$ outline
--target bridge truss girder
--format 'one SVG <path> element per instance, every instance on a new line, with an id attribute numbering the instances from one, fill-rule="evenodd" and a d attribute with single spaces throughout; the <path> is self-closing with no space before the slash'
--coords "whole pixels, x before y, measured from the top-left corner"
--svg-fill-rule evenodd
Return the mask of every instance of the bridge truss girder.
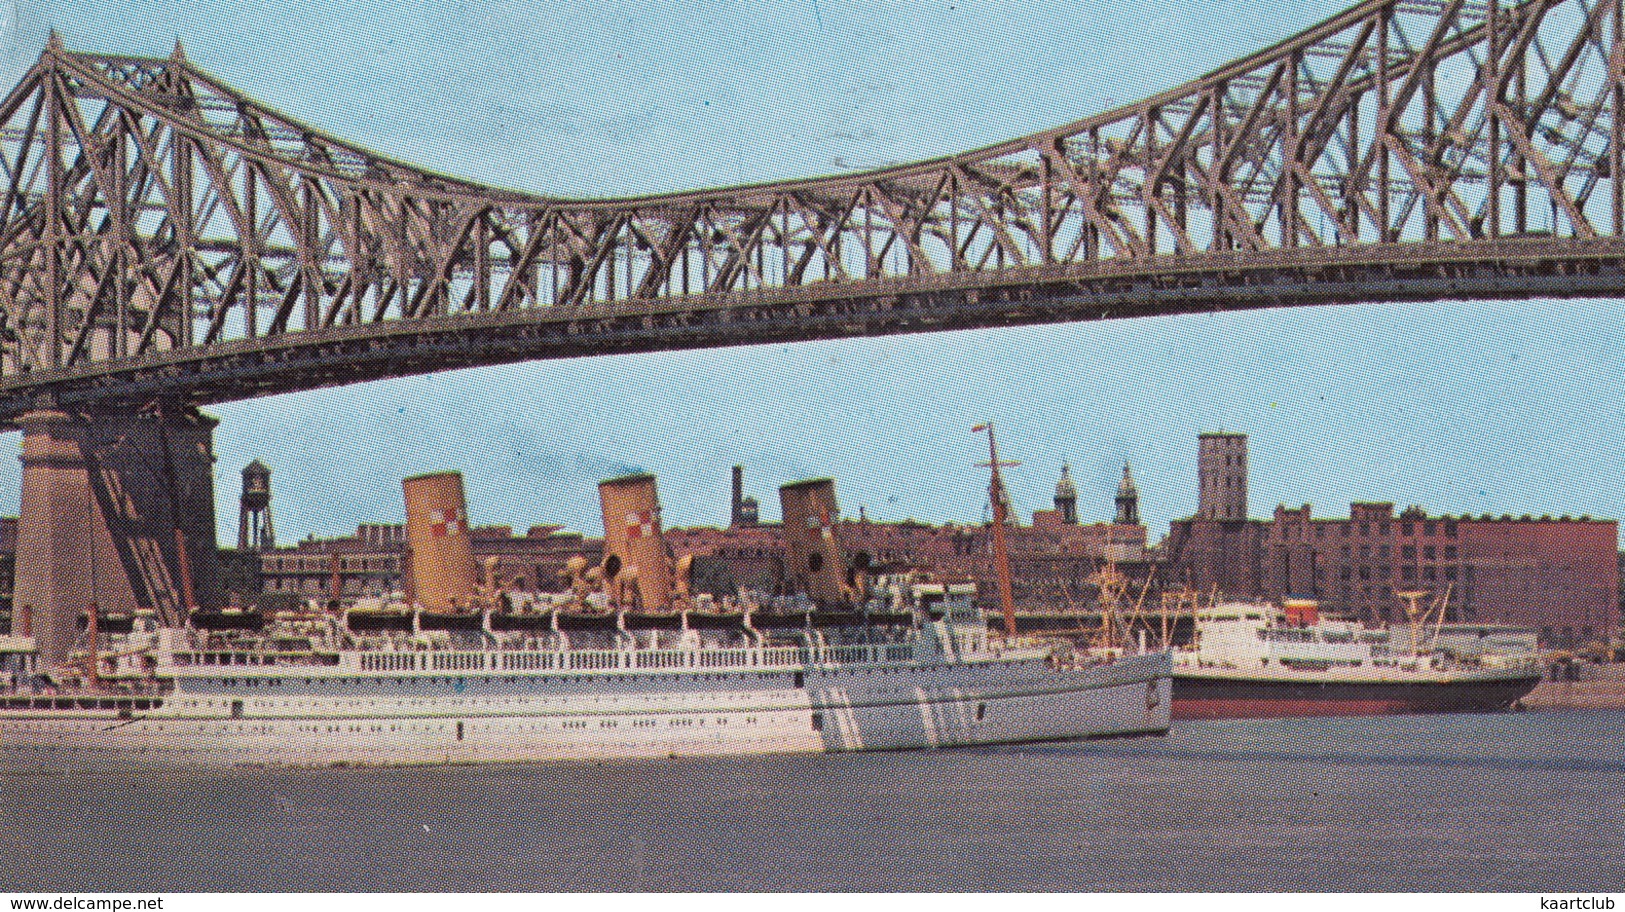
<path id="1" fill-rule="evenodd" d="M 75 54 L 53 40 L 0 109 L 0 422 L 43 398 L 62 402 L 176 396 L 202 403 L 506 360 L 1220 309 L 1352 301 L 1620 294 L 1625 228 L 1625 0 L 1370 0 L 1287 41 L 1174 90 L 1100 116 L 963 155 L 841 177 L 618 200 L 570 200 L 499 190 L 427 172 L 328 136 L 251 100 L 185 60 Z"/>

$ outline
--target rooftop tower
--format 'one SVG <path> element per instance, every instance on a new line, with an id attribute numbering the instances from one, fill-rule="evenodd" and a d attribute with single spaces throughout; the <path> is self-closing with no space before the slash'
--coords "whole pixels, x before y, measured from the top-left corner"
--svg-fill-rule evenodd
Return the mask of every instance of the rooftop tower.
<path id="1" fill-rule="evenodd" d="M 1059 515 L 1062 523 L 1074 525 L 1078 523 L 1077 504 L 1077 489 L 1071 477 L 1069 464 L 1063 463 L 1060 478 L 1056 486 L 1054 499 L 1055 509 Z"/>
<path id="2" fill-rule="evenodd" d="M 732 472 L 732 490 L 730 523 L 731 527 L 754 526 L 759 523 L 759 504 L 755 498 L 745 495 L 743 489 L 743 466 L 734 466 Z"/>
<path id="3" fill-rule="evenodd" d="M 1245 520 L 1248 516 L 1248 501 L 1247 438 L 1245 434 L 1219 432 L 1199 434 L 1199 501 L 1198 518 L 1214 520 Z"/>
<path id="4" fill-rule="evenodd" d="M 1125 460 L 1122 480 L 1117 491 L 1115 499 L 1116 511 L 1114 522 L 1121 525 L 1139 525 L 1139 493 L 1131 472 L 1130 464 Z"/>

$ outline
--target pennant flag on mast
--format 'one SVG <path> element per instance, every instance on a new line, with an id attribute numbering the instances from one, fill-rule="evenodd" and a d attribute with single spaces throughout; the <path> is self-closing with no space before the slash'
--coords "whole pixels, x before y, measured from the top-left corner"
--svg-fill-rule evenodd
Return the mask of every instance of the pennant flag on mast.
<path id="1" fill-rule="evenodd" d="M 975 433 L 984 431 L 988 429 L 989 425 L 984 423 L 977 425 L 972 428 L 972 432 Z"/>

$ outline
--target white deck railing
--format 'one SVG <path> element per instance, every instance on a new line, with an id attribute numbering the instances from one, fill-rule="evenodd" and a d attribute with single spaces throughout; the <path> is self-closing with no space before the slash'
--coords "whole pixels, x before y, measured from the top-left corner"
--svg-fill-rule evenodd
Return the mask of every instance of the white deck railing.
<path id="1" fill-rule="evenodd" d="M 170 666 L 191 669 L 232 669 L 240 674 L 298 665 L 310 670 L 327 668 L 332 674 L 390 672 L 541 672 L 572 671 L 598 672 L 703 669 L 789 669 L 813 667 L 871 665 L 914 661 L 919 654 L 917 645 L 892 643 L 807 647 L 785 646 L 731 648 L 599 650 L 359 650 L 323 655 L 304 655 L 304 661 L 292 661 L 293 656 L 238 652 L 175 652 Z"/>

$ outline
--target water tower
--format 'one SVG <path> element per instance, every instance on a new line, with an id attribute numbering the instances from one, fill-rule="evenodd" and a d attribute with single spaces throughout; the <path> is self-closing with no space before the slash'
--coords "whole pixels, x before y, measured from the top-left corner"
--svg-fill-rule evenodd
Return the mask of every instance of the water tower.
<path id="1" fill-rule="evenodd" d="M 238 547 L 239 551 L 263 552 L 275 549 L 274 530 L 270 505 L 271 499 L 270 478 L 271 470 L 257 458 L 242 470 L 242 485 Z"/>

